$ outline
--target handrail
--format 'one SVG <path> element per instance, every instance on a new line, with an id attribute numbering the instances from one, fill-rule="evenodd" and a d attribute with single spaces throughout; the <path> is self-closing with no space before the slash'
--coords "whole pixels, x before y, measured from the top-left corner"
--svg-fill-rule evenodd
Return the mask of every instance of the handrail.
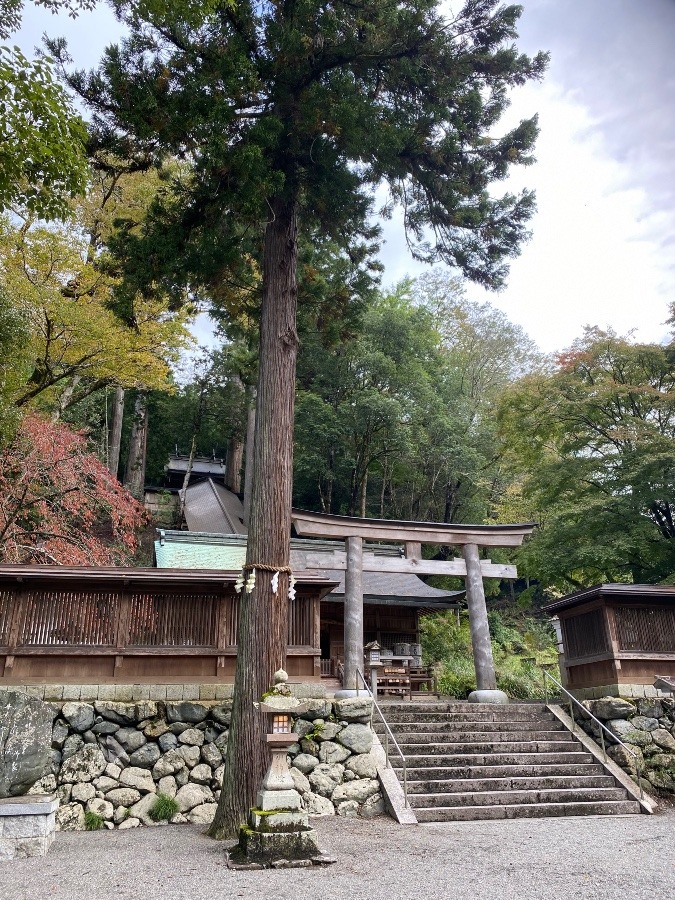
<path id="1" fill-rule="evenodd" d="M 387 767 L 391 767 L 389 756 L 389 740 L 390 738 L 403 763 L 403 780 L 404 802 L 405 807 L 409 808 L 407 793 L 407 773 L 406 760 L 376 700 L 362 672 L 357 667 L 356 671 L 373 703 L 373 708 L 377 711 L 385 729 L 385 755 Z M 371 729 L 372 727 L 372 713 L 371 715 Z"/>
<path id="2" fill-rule="evenodd" d="M 578 700 L 557 681 L 547 670 L 542 668 L 544 695 L 545 702 L 548 706 L 547 678 L 554 683 L 559 690 L 568 698 L 573 730 L 576 726 L 573 703 L 580 707 L 584 714 L 595 722 L 600 727 L 600 740 L 605 762 L 608 761 L 604 732 L 611 736 L 612 740 L 620 745 L 635 759 L 636 770 L 638 777 L 638 784 L 640 791 L 640 798 L 644 799 L 643 780 L 643 764 L 640 760 L 640 756 L 613 733 Z"/>

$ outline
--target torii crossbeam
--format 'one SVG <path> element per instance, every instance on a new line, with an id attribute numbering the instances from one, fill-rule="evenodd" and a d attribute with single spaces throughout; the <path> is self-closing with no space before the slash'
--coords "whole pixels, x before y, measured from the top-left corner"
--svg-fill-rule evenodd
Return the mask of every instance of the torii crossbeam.
<path id="1" fill-rule="evenodd" d="M 517 578 L 516 566 L 496 564 L 479 558 L 479 547 L 516 547 L 534 530 L 535 523 L 499 525 L 464 525 L 356 518 L 292 509 L 292 521 L 298 535 L 325 538 L 344 538 L 346 546 L 346 554 L 306 553 L 305 564 L 307 569 L 346 568 L 345 587 L 345 665 L 344 688 L 351 690 L 359 689 L 357 670 L 363 663 L 363 606 L 362 571 L 368 571 L 461 576 L 466 579 L 466 591 L 478 691 L 496 691 L 497 686 L 491 646 L 483 581 L 484 577 Z M 364 563 L 363 540 L 397 542 L 405 545 L 405 558 L 371 557 Z M 424 543 L 439 545 L 456 545 L 461 547 L 462 558 L 445 561 L 423 560 L 421 549 Z"/>

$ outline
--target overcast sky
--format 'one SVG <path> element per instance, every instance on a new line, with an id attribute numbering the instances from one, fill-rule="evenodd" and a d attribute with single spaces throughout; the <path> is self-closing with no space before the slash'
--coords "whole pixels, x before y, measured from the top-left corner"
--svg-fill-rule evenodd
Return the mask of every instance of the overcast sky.
<path id="1" fill-rule="evenodd" d="M 539 209 L 532 223 L 533 237 L 513 264 L 507 288 L 496 296 L 471 286 L 470 297 L 491 300 L 522 326 L 544 350 L 561 349 L 581 334 L 584 324 L 612 327 L 621 334 L 634 329 L 639 340 L 658 341 L 667 337 L 668 304 L 675 296 L 675 0 L 520 0 L 525 9 L 520 22 L 520 48 L 526 52 L 551 51 L 551 64 L 543 83 L 517 90 L 504 125 L 538 112 L 541 130 L 534 166 L 519 170 L 506 185 L 509 189 L 535 188 Z M 43 31 L 69 38 L 69 49 L 79 67 L 95 65 L 103 46 L 115 39 L 119 29 L 106 7 L 72 22 L 62 15 L 56 18 L 28 6 L 18 43 L 30 51 Z M 425 270 L 409 258 L 398 221 L 387 222 L 383 255 L 386 284 Z"/>

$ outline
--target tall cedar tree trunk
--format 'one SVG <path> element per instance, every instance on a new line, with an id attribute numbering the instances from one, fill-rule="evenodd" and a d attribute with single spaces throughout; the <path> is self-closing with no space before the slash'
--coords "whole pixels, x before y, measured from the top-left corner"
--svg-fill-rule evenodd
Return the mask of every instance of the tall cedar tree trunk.
<path id="1" fill-rule="evenodd" d="M 292 196 L 276 198 L 272 203 L 273 221 L 267 225 L 264 244 L 259 377 L 255 430 L 254 467 L 256 475 L 252 488 L 251 514 L 247 542 L 247 565 L 260 564 L 288 567 L 290 558 L 294 400 L 297 347 L 296 316 L 297 292 L 297 200 Z M 249 595 L 242 592 L 233 708 L 221 797 L 209 835 L 220 838 L 236 835 L 254 801 L 269 761 L 265 740 L 265 717 L 254 709 L 253 704 L 271 686 L 274 672 L 285 665 L 288 622 L 288 575 L 281 574 L 276 595 L 271 590 L 271 573 L 258 572 L 254 590 Z"/>
<path id="2" fill-rule="evenodd" d="M 125 395 L 124 388 L 116 387 L 108 438 L 107 468 L 114 477 L 118 477 L 122 430 Z"/>
<path id="3" fill-rule="evenodd" d="M 142 502 L 145 477 L 146 451 L 148 422 L 147 395 L 140 391 L 136 398 L 128 455 L 124 478 L 124 487 L 137 499 Z"/>

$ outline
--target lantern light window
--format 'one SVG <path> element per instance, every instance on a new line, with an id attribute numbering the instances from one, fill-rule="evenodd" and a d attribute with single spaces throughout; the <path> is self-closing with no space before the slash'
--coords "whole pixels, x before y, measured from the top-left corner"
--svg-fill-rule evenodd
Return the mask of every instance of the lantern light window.
<path id="1" fill-rule="evenodd" d="M 275 714 L 273 718 L 272 729 L 272 733 L 275 734 L 291 733 L 292 730 L 291 725 L 291 718 L 289 715 L 281 714 Z"/>

